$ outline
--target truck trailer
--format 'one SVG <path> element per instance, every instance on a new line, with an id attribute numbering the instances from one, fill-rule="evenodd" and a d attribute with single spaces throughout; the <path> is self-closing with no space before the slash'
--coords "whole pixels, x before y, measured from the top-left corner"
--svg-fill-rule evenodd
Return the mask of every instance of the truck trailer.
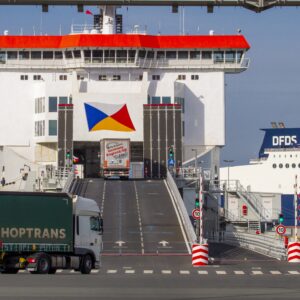
<path id="1" fill-rule="evenodd" d="M 93 200 L 77 196 L 72 196 L 66 193 L 9 192 L 0 192 L 0 269 L 1 273 L 17 273 L 19 269 L 25 269 L 34 274 L 54 274 L 57 269 L 72 269 L 79 271 L 83 274 L 89 274 L 93 268 L 100 268 L 100 257 L 102 250 L 102 245 L 103 223 L 97 203 Z"/>
<path id="2" fill-rule="evenodd" d="M 129 179 L 130 163 L 130 139 L 102 139 L 100 142 L 100 176 L 106 179 L 113 177 L 118 177 L 121 179 Z"/>

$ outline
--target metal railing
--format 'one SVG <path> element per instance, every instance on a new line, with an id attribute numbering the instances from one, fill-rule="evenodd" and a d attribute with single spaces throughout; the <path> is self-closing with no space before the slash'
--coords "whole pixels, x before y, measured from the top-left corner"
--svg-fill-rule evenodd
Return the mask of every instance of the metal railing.
<path id="1" fill-rule="evenodd" d="M 259 199 L 252 193 L 247 191 L 241 184 L 239 180 L 223 180 L 225 181 L 220 181 L 220 183 L 219 188 L 230 193 L 234 192 L 235 193 L 241 198 L 242 198 L 249 204 L 252 209 L 253 212 L 258 216 L 259 220 L 266 221 L 267 221 L 266 216 L 267 215 L 271 215 L 269 210 L 268 210 L 264 207 Z"/>
<path id="2" fill-rule="evenodd" d="M 174 200 L 179 212 L 181 220 L 187 234 L 188 240 L 191 243 L 195 242 L 196 239 L 196 235 L 188 214 L 184 203 L 182 198 L 179 192 L 176 184 L 172 176 L 168 170 L 167 173 L 167 177 L 166 181 Z"/>
<path id="3" fill-rule="evenodd" d="M 207 60 L 173 59 L 154 59 L 127 57 L 106 57 L 94 58 L 79 58 L 52 60 L 43 59 L 39 60 L 1 60 L 0 69 L 15 69 L 19 68 L 30 69 L 66 69 L 95 67 L 100 66 L 98 67 L 133 68 L 152 69 L 167 68 L 200 69 L 231 70 L 235 72 L 240 70 L 241 71 L 246 70 L 249 66 L 250 62 L 250 58 L 244 58 L 239 62 L 214 62 L 213 59 L 206 61 Z"/>
<path id="4" fill-rule="evenodd" d="M 233 245 L 248 249 L 262 254 L 282 260 L 286 260 L 287 254 L 283 240 L 279 239 L 275 237 L 264 235 L 263 234 L 259 235 L 249 233 L 239 232 L 224 232 L 224 239 L 222 242 Z"/>

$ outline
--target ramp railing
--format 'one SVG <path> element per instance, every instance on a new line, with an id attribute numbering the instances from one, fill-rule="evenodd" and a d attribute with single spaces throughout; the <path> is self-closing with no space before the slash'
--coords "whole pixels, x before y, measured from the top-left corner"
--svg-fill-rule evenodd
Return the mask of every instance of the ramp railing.
<path id="1" fill-rule="evenodd" d="M 178 209 L 183 226 L 187 235 L 188 240 L 190 244 L 194 243 L 196 239 L 196 235 L 193 227 L 191 223 L 190 218 L 187 211 L 183 200 L 179 192 L 176 184 L 172 176 L 168 170 L 167 173 L 167 177 L 166 181 L 168 186 L 170 190 L 176 205 Z"/>
<path id="2" fill-rule="evenodd" d="M 262 234 L 258 235 L 244 232 L 232 231 L 228 232 L 224 232 L 224 240 L 221 242 L 225 243 L 244 248 L 257 252 L 261 254 L 282 260 L 286 260 L 287 252 L 283 240 L 275 237 L 277 236 L 270 236 Z"/>

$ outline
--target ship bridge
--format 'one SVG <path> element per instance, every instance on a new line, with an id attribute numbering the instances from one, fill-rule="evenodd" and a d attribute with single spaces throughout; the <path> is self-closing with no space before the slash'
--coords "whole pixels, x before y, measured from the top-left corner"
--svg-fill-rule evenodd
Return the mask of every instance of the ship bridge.
<path id="1" fill-rule="evenodd" d="M 87 33 L 62 36 L 0 36 L 0 69 L 7 69 L 60 69 L 64 70 L 73 69 L 115 68 L 146 69 L 175 69 L 222 70 L 229 73 L 245 71 L 249 65 L 249 59 L 244 56 L 250 46 L 242 35 L 233 35 L 183 36 L 156 36 L 136 34 L 115 34 L 107 35 Z"/>

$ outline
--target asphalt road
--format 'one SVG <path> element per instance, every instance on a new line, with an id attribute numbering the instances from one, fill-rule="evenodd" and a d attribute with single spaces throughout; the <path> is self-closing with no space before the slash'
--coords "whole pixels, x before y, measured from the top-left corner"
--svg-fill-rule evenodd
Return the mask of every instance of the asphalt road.
<path id="1" fill-rule="evenodd" d="M 188 254 L 188 246 L 184 238 L 183 231 L 180 225 L 171 199 L 166 186 L 163 180 L 117 180 L 85 179 L 83 185 L 80 190 L 80 195 L 96 200 L 101 209 L 104 221 L 104 233 L 103 237 L 104 249 L 104 253 L 117 254 L 158 254 L 162 253 L 179 254 Z"/>
<path id="2" fill-rule="evenodd" d="M 252 254 L 245 251 L 243 255 L 248 260 L 240 260 L 239 263 L 231 264 L 229 259 L 228 264 L 219 265 L 215 264 L 204 267 L 195 268 L 191 266 L 190 256 L 165 256 L 161 255 L 151 256 L 104 256 L 102 270 L 95 270 L 91 275 L 82 275 L 76 272 L 72 273 L 68 270 L 60 272 L 54 275 L 35 275 L 24 273 L 20 273 L 16 275 L 0 275 L 0 299 L 109 299 L 142 299 L 146 300 L 159 299 L 173 300 L 178 299 L 185 300 L 208 299 L 299 299 L 300 288 L 298 283 L 300 279 L 300 267 L 283 262 L 271 260 L 262 257 L 261 260 L 252 260 Z"/>
<path id="3" fill-rule="evenodd" d="M 14 275 L 0 275 L 0 299 L 18 300 L 23 299 L 73 299 L 118 299 L 127 300 L 138 299 L 149 300 L 156 299 L 160 300 L 232 299 L 300 299 L 300 265 L 280 261 L 243 249 L 221 244 L 210 244 L 210 256 L 213 260 L 210 266 L 194 268 L 191 263 L 191 257 L 187 251 L 183 235 L 177 220 L 175 212 L 163 182 L 155 181 L 104 181 L 100 179 L 90 179 L 84 181 L 80 192 L 83 196 L 96 199 L 104 215 L 104 243 L 105 251 L 102 258 L 102 266 L 100 270 L 93 270 L 90 275 L 85 275 L 69 270 L 60 270 L 54 275 L 34 275 L 24 272 Z M 167 245 L 160 244 L 159 241 L 166 241 Z"/>

